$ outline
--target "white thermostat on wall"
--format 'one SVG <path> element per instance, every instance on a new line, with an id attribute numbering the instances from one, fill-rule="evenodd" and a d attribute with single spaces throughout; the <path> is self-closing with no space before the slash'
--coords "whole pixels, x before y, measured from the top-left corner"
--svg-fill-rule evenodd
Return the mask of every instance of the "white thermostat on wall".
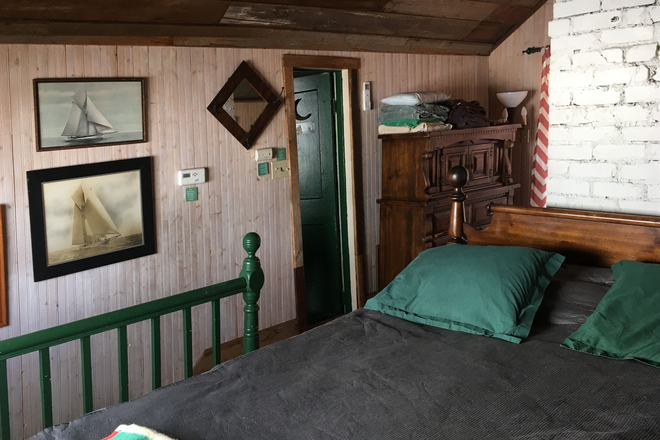
<path id="1" fill-rule="evenodd" d="M 180 170 L 178 173 L 178 183 L 180 186 L 189 185 L 193 185 L 202 183 L 206 182 L 206 168 L 196 168 L 194 169 Z"/>

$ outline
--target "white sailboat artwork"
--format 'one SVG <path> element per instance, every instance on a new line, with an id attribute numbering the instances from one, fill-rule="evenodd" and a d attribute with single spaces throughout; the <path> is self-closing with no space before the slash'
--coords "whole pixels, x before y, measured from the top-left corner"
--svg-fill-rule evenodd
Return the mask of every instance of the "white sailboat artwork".
<path id="1" fill-rule="evenodd" d="M 71 197 L 74 203 L 72 226 L 72 245 L 83 247 L 98 244 L 106 244 L 111 240 L 121 235 L 112 219 L 103 205 L 91 188 L 84 188 L 80 184 Z"/>
<path id="2" fill-rule="evenodd" d="M 72 97 L 71 109 L 65 126 L 61 135 L 68 137 L 69 140 L 76 140 L 97 139 L 102 137 L 107 134 L 116 133 L 111 123 L 102 114 L 88 95 L 85 88 L 81 87 Z"/>

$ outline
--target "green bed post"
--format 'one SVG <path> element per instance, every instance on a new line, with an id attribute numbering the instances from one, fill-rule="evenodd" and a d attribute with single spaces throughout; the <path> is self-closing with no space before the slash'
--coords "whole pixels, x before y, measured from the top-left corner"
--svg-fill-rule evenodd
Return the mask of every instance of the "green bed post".
<path id="1" fill-rule="evenodd" d="M 258 313 L 259 307 L 257 304 L 260 294 L 260 290 L 264 284 L 264 274 L 260 264 L 260 260 L 254 255 L 260 246 L 260 238 L 258 234 L 252 232 L 245 235 L 243 242 L 243 246 L 248 255 L 243 262 L 243 266 L 240 277 L 245 279 L 247 287 L 243 296 L 245 304 L 244 313 L 243 354 L 248 353 L 259 348 Z"/>

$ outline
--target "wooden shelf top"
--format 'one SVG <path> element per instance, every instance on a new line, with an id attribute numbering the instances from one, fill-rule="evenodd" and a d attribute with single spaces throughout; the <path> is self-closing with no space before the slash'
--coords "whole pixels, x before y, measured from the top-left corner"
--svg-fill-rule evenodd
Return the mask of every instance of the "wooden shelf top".
<path id="1" fill-rule="evenodd" d="M 462 129 L 457 129 L 429 132 L 411 133 L 389 134 L 382 134 L 378 136 L 378 139 L 419 138 L 442 137 L 459 137 L 469 136 L 472 134 L 491 134 L 509 132 L 514 131 L 523 127 L 519 124 L 506 124 L 504 125 L 500 125 L 485 127 Z"/>

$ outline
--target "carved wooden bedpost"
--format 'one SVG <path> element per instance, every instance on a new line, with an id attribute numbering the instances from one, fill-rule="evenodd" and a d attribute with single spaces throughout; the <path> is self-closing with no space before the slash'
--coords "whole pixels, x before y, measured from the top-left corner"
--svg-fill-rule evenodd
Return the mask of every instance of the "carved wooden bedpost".
<path id="1" fill-rule="evenodd" d="M 463 224 L 465 220 L 464 207 L 464 203 L 466 196 L 462 189 L 468 182 L 469 176 L 467 169 L 461 166 L 456 166 L 450 169 L 448 179 L 454 190 L 451 196 L 451 201 L 450 221 L 448 233 L 451 242 L 463 244 L 468 244 L 463 232 Z"/>
<path id="2" fill-rule="evenodd" d="M 260 246 L 260 238 L 258 234 L 252 232 L 245 235 L 243 242 L 243 246 L 248 255 L 244 260 L 242 270 L 239 276 L 246 280 L 246 290 L 243 296 L 245 304 L 244 313 L 243 355 L 259 348 L 258 307 L 257 303 L 260 295 L 260 290 L 264 284 L 264 274 L 260 264 L 260 259 L 254 255 Z"/>

